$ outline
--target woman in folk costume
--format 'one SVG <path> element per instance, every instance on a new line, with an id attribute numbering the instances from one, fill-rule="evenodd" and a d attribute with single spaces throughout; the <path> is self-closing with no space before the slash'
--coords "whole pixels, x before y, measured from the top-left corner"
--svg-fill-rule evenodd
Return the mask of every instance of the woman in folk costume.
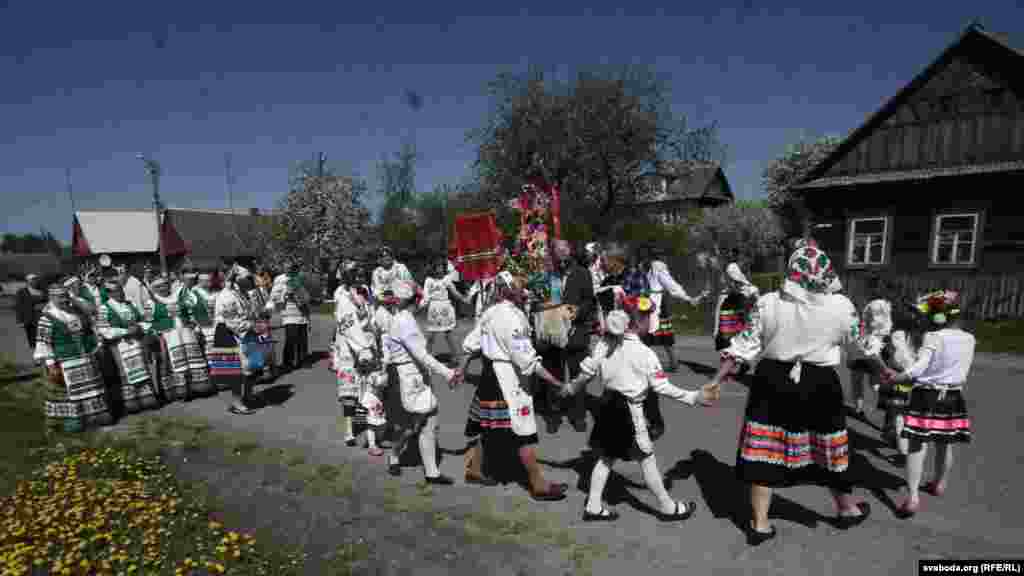
<path id="1" fill-rule="evenodd" d="M 725 286 L 718 300 L 716 312 L 714 316 L 716 320 L 714 336 L 715 350 L 719 352 L 726 349 L 730 346 L 733 337 L 745 330 L 748 316 L 755 305 L 759 294 L 759 289 L 746 279 L 737 262 L 733 262 L 726 266 L 724 282 Z M 737 375 L 742 375 L 746 370 L 746 366 L 741 366 Z"/>
<path id="2" fill-rule="evenodd" d="M 918 301 L 919 310 L 929 319 L 930 326 L 912 367 L 900 372 L 888 368 L 882 378 L 889 382 L 911 382 L 913 386 L 905 413 L 902 434 L 909 442 L 906 470 L 908 495 L 897 514 L 905 519 L 915 515 L 920 506 L 919 494 L 921 490 L 938 497 L 945 493 L 953 461 L 952 444 L 971 442 L 971 426 L 963 391 L 970 373 L 976 349 L 976 338 L 961 328 L 959 293 L 952 291 L 939 291 L 921 297 Z M 921 487 L 927 444 L 933 444 L 935 449 L 934 478 Z"/>
<path id="3" fill-rule="evenodd" d="M 192 322 L 188 315 L 188 307 L 183 305 L 182 286 L 176 294 L 172 290 L 170 280 L 164 276 L 151 281 L 151 300 L 147 303 L 145 316 L 151 330 L 160 340 L 160 390 L 168 401 L 191 399 L 211 393 L 212 387 L 205 354 L 192 327 Z"/>
<path id="4" fill-rule="evenodd" d="M 285 332 L 284 356 L 282 362 L 284 370 L 298 370 L 304 366 L 309 356 L 308 346 L 309 310 L 310 296 L 303 283 L 299 261 L 292 261 L 288 266 L 288 272 L 275 278 L 270 300 L 280 313 Z"/>
<path id="5" fill-rule="evenodd" d="M 393 289 L 398 302 L 397 311 L 390 323 L 387 340 L 390 377 L 397 380 L 400 389 L 403 408 L 409 415 L 411 426 L 405 427 L 395 443 L 389 464 L 390 474 L 397 476 L 401 474 L 400 457 L 410 439 L 418 434 L 420 453 L 427 483 L 449 485 L 454 481 L 440 474 L 437 465 L 436 442 L 438 403 L 430 382 L 430 374 L 439 374 L 449 382 L 461 376 L 461 372 L 454 371 L 438 361 L 425 350 L 425 339 L 412 312 L 416 293 L 414 284 L 408 282 L 397 284 Z"/>
<path id="6" fill-rule="evenodd" d="M 78 432 L 93 426 L 105 426 L 113 422 L 107 399 L 107 391 L 96 358 L 98 343 L 90 322 L 72 306 L 67 290 L 61 283 L 55 283 L 48 290 L 49 301 L 38 320 L 34 361 L 47 367 L 45 411 L 48 431 Z"/>
<path id="7" fill-rule="evenodd" d="M 371 281 L 371 289 L 375 299 L 379 299 L 385 290 L 394 288 L 398 283 L 409 282 L 415 283 L 412 275 L 404 264 L 396 261 L 390 248 L 385 247 L 380 250 L 378 267 L 373 270 Z"/>
<path id="8" fill-rule="evenodd" d="M 649 332 L 643 337 L 645 344 L 652 348 L 659 346 L 664 348 L 668 361 L 666 372 L 673 373 L 678 370 L 678 364 L 674 352 L 675 339 L 670 302 L 665 297 L 666 290 L 672 297 L 678 298 L 694 306 L 698 305 L 707 295 L 706 291 L 695 297 L 691 297 L 672 276 L 667 266 L 662 260 L 665 251 L 656 246 L 649 246 L 644 260 L 641 264 L 641 269 L 645 274 L 646 287 L 650 298 L 655 306 L 655 312 L 651 314 Z M 665 424 L 660 408 L 660 398 L 656 395 L 648 395 L 645 410 L 651 420 L 652 428 L 652 437 L 656 439 L 664 433 Z"/>
<path id="9" fill-rule="evenodd" d="M 498 302 L 486 311 L 478 324 L 466 337 L 463 346 L 466 354 L 459 372 L 463 373 L 471 357 L 479 355 L 483 357 L 484 369 L 471 406 L 478 406 L 478 413 L 469 417 L 465 433 L 468 438 L 480 437 L 480 442 L 471 445 L 467 452 L 466 482 L 486 485 L 520 480 L 525 470 L 531 495 L 535 500 L 550 501 L 565 499 L 567 485 L 547 482 L 539 465 L 535 448 L 538 442 L 532 395 L 523 388 L 519 377 L 538 376 L 552 387 L 561 388 L 563 384 L 544 367 L 530 340 L 528 320 L 520 308 L 526 302 L 525 284 L 504 270 L 498 276 Z"/>
<path id="10" fill-rule="evenodd" d="M 615 460 L 634 460 L 640 463 L 647 486 L 659 500 L 660 508 L 659 519 L 666 521 L 684 521 L 697 510 L 694 502 L 680 502 L 673 499 L 665 487 L 658 467 L 643 408 L 645 395 L 660 394 L 690 405 L 700 402 L 707 406 L 719 397 L 718 383 L 708 383 L 700 390 L 685 390 L 672 385 L 662 369 L 657 354 L 641 342 L 638 333 L 648 326 L 649 316 L 654 310 L 653 304 L 646 296 L 627 298 L 622 309 L 611 312 L 608 318 L 608 334 L 595 347 L 592 355 L 584 361 L 582 374 L 565 388 L 564 394 L 572 394 L 575 388 L 596 377 L 600 377 L 605 389 L 589 444 L 599 458 L 591 474 L 590 489 L 583 515 L 583 521 L 612 521 L 620 517 L 617 513 L 606 509 L 603 502 L 603 492 Z"/>
<path id="11" fill-rule="evenodd" d="M 117 278 L 110 278 L 104 286 L 108 299 L 101 305 L 96 322 L 97 329 L 117 368 L 118 382 L 121 391 L 119 401 L 124 412 L 130 414 L 159 407 L 160 403 L 156 394 L 156 389 L 149 362 L 147 333 L 148 327 L 142 312 L 126 298 L 122 285 Z"/>
<path id="12" fill-rule="evenodd" d="M 217 292 L 212 290 L 213 273 L 208 271 L 199 274 L 196 285 L 190 289 L 191 297 L 188 301 L 190 308 L 190 315 L 196 324 L 209 365 L 209 354 L 213 346 L 216 325 L 214 321 Z"/>
<path id="13" fill-rule="evenodd" d="M 854 305 L 838 292 L 842 287 L 827 255 L 811 243 L 801 243 L 788 260 L 788 275 L 781 290 L 760 296 L 744 331 L 734 337 L 729 347 L 721 352 L 723 362 L 713 382 L 720 382 L 742 364 L 758 360 L 745 413 L 736 467 L 738 479 L 750 485 L 752 516 L 747 535 L 750 545 L 757 545 L 774 537 L 776 532 L 767 519 L 773 490 L 810 478 L 823 480 L 833 495 L 838 513 L 836 528 L 847 529 L 864 522 L 870 511 L 867 503 L 855 501 L 849 470 L 849 446 L 843 390 L 836 368 L 841 361 L 842 349 L 858 339 L 860 322 Z"/>
<path id="14" fill-rule="evenodd" d="M 641 267 L 646 273 L 648 290 L 657 312 L 651 316 L 651 322 L 646 342 L 650 347 L 660 346 L 664 348 L 668 359 L 667 372 L 676 372 L 678 367 L 673 348 L 675 341 L 670 302 L 665 297 L 665 291 L 673 297 L 684 301 L 693 306 L 697 306 L 707 295 L 706 291 L 695 297 L 691 297 L 673 277 L 663 259 L 665 254 L 660 247 L 650 245 L 646 258 Z"/>
<path id="15" fill-rule="evenodd" d="M 419 307 L 427 309 L 426 331 L 427 335 L 427 351 L 432 352 L 436 336 L 441 333 L 446 340 L 451 357 L 449 364 L 454 365 L 458 354 L 453 335 L 457 323 L 456 312 L 451 300 L 450 295 L 468 305 L 470 301 L 458 291 L 454 284 L 453 278 L 447 267 L 450 263 L 443 257 L 437 260 L 431 275 L 425 279 L 423 287 L 424 297 Z"/>
<path id="16" fill-rule="evenodd" d="M 81 278 L 77 276 L 72 276 L 65 281 L 64 285 L 67 290 L 72 306 L 76 308 L 83 316 L 92 320 L 96 317 L 98 303 L 95 294 L 89 289 Z"/>
<path id="17" fill-rule="evenodd" d="M 410 426 L 408 415 L 402 405 L 402 399 L 396 372 L 391 367 L 389 352 L 395 345 L 390 343 L 389 333 L 398 308 L 398 301 L 389 287 L 382 292 L 376 306 L 372 310 L 372 318 L 370 328 L 376 339 L 380 362 L 379 370 L 383 372 L 383 378 L 378 376 L 376 395 L 383 403 L 385 415 L 384 435 L 389 437 L 392 441 L 400 435 L 401 429 Z"/>
<path id="18" fill-rule="evenodd" d="M 200 396 L 207 396 L 216 392 L 216 388 L 209 374 L 209 367 L 202 335 L 200 320 L 195 314 L 200 314 L 202 319 L 208 322 L 208 310 L 204 301 L 201 306 L 197 294 L 192 290 L 196 287 L 198 280 L 198 274 L 190 271 L 182 274 L 181 285 L 177 294 L 177 300 L 180 322 L 178 322 L 180 336 L 186 343 L 186 352 L 188 357 L 189 375 L 189 390 L 191 397 Z"/>
<path id="19" fill-rule="evenodd" d="M 257 312 L 254 324 L 254 331 L 264 348 L 265 362 L 262 372 L 265 379 L 273 379 L 276 369 L 275 344 L 273 340 L 272 327 L 273 304 L 271 298 L 272 282 L 266 269 L 261 266 L 251 278 L 251 287 L 245 292 L 253 307 Z"/>
<path id="20" fill-rule="evenodd" d="M 333 363 L 336 371 L 338 399 L 342 407 L 342 424 L 346 446 L 356 446 L 356 425 L 360 423 L 359 432 L 366 428 L 367 416 L 361 401 L 369 376 L 375 372 L 372 368 L 376 361 L 372 333 L 368 332 L 369 319 L 367 308 L 351 286 L 355 279 L 355 270 L 353 265 L 342 276 L 342 282 L 334 293 L 336 329 Z M 372 430 L 368 430 L 367 443 L 377 452 L 375 437 Z"/>
<path id="21" fill-rule="evenodd" d="M 240 271 L 234 268 L 227 273 L 224 286 L 217 296 L 215 307 L 215 332 L 213 346 L 210 352 L 211 362 L 211 377 L 216 380 L 218 389 L 229 387 L 232 391 L 232 400 L 229 411 L 235 414 L 246 415 L 251 414 L 255 411 L 247 406 L 250 399 L 253 375 L 249 362 L 249 346 L 255 344 L 254 324 L 258 314 L 238 284 Z"/>

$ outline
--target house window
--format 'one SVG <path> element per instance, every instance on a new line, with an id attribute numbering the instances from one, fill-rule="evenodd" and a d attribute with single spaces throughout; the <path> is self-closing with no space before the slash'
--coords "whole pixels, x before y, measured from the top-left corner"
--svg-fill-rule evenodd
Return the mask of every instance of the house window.
<path id="1" fill-rule="evenodd" d="M 848 254 L 848 265 L 880 265 L 884 263 L 886 253 L 888 234 L 888 217 L 873 217 L 871 218 L 858 218 L 850 220 L 850 234 Z"/>
<path id="2" fill-rule="evenodd" d="M 955 214 L 937 215 L 935 223 L 935 235 L 933 244 L 932 263 L 942 265 L 969 265 L 975 263 L 979 215 L 974 212 L 964 214 Z"/>

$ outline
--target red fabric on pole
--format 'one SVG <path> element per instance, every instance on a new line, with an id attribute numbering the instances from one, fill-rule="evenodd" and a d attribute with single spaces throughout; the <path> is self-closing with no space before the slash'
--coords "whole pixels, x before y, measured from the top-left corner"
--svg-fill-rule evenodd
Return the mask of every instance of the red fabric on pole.
<path id="1" fill-rule="evenodd" d="M 74 255 L 80 257 L 86 257 L 92 255 L 89 245 L 84 235 L 76 216 L 73 219 L 73 231 L 72 246 Z"/>
<path id="2" fill-rule="evenodd" d="M 457 215 L 455 222 L 455 266 L 464 280 L 471 281 L 495 277 L 500 270 L 501 260 L 499 253 L 502 236 L 497 226 L 494 213 L 479 213 Z"/>
<path id="3" fill-rule="evenodd" d="M 190 250 L 188 244 L 183 240 L 166 215 L 163 218 L 161 239 L 164 249 L 164 254 L 170 256 L 189 254 Z"/>

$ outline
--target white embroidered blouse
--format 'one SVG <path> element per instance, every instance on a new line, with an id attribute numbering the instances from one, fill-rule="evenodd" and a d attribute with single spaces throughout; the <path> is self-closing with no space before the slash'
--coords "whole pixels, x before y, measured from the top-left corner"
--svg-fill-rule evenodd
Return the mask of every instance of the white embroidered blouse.
<path id="1" fill-rule="evenodd" d="M 466 354 L 472 355 L 480 352 L 491 361 L 512 363 L 523 376 L 532 375 L 541 363 L 541 358 L 532 345 L 530 338 L 530 329 L 526 315 L 509 301 L 501 301 L 486 310 L 480 320 L 464 339 L 463 349 Z"/>
<path id="2" fill-rule="evenodd" d="M 958 329 L 946 328 L 940 330 L 926 333 L 916 359 L 914 363 L 900 375 L 902 380 L 912 380 L 920 384 L 942 386 L 958 386 L 966 383 L 974 358 L 976 346 L 975 336 Z"/>
<path id="3" fill-rule="evenodd" d="M 856 342 L 860 335 L 860 323 L 856 309 L 848 298 L 840 294 L 816 295 L 807 299 L 801 299 L 779 290 L 759 297 L 748 318 L 746 329 L 734 337 L 729 348 L 722 351 L 722 356 L 750 363 L 759 356 L 785 362 L 803 362 L 824 366 L 836 366 L 840 364 L 842 348 Z"/>
<path id="4" fill-rule="evenodd" d="M 389 326 L 386 344 L 388 348 L 387 353 L 390 363 L 395 364 L 415 363 L 429 372 L 443 376 L 447 380 L 451 380 L 454 371 L 440 362 L 429 353 L 426 348 L 426 340 L 419 327 L 415 318 L 409 310 L 401 310 L 395 314 Z"/>
<path id="5" fill-rule="evenodd" d="M 632 404 L 641 404 L 651 391 L 691 405 L 695 404 L 699 397 L 699 391 L 682 389 L 672 384 L 663 369 L 656 353 L 640 341 L 639 337 L 634 334 L 625 334 L 621 345 L 608 357 L 608 344 L 603 340 L 599 341 L 590 355 L 581 364 L 581 372 L 590 378 L 599 377 L 606 388 L 621 393 Z"/>

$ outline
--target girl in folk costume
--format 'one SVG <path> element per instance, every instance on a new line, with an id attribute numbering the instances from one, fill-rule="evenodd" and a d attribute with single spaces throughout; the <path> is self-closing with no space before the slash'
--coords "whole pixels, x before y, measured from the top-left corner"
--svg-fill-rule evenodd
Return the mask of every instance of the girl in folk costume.
<path id="1" fill-rule="evenodd" d="M 889 382 L 912 382 L 913 386 L 905 413 L 902 434 L 909 442 L 906 470 L 908 497 L 899 509 L 899 516 L 908 518 L 916 514 L 920 506 L 919 493 L 921 489 L 935 496 L 942 496 L 946 489 L 953 462 L 952 444 L 971 441 L 970 421 L 963 393 L 975 355 L 976 338 L 960 328 L 959 293 L 951 291 L 941 291 L 922 296 L 918 302 L 919 310 L 930 320 L 930 331 L 924 335 L 923 343 L 912 366 L 900 373 L 888 368 L 882 378 Z M 924 486 L 920 486 L 928 444 L 934 444 L 935 454 L 934 478 Z"/>
<path id="2" fill-rule="evenodd" d="M 402 428 L 409 426 L 409 418 L 402 405 L 401 391 L 398 383 L 396 371 L 391 369 L 389 352 L 395 345 L 390 343 L 389 332 L 397 310 L 398 301 L 389 287 L 382 292 L 376 306 L 373 310 L 370 328 L 375 337 L 379 352 L 380 365 L 379 370 L 383 372 L 383 378 L 379 378 L 376 396 L 383 402 L 386 422 L 384 426 L 385 433 L 392 441 L 399 436 Z"/>
<path id="3" fill-rule="evenodd" d="M 300 273 L 300 262 L 294 261 L 289 264 L 287 273 L 280 275 L 275 279 L 270 299 L 274 306 L 280 313 L 285 332 L 284 358 L 282 363 L 285 370 L 296 370 L 302 368 L 308 360 L 309 353 L 308 348 L 309 307 L 310 297 L 304 285 Z"/>
<path id="4" fill-rule="evenodd" d="M 191 297 L 187 301 L 190 308 L 190 315 L 195 323 L 200 336 L 209 365 L 209 357 L 210 351 L 213 347 L 216 326 L 214 321 L 217 292 L 212 290 L 213 273 L 209 272 L 203 272 L 198 275 L 197 284 L 190 289 Z"/>
<path id="5" fill-rule="evenodd" d="M 250 367 L 249 346 L 257 342 L 253 331 L 257 313 L 239 286 L 237 277 L 240 272 L 236 269 L 231 269 L 225 278 L 225 284 L 222 290 L 218 293 L 215 306 L 215 335 L 211 355 L 211 375 L 215 380 L 219 380 L 217 387 L 221 390 L 229 386 L 232 391 L 232 400 L 229 411 L 235 414 L 248 415 L 255 411 L 246 405 L 250 399 L 253 371 Z"/>
<path id="6" fill-rule="evenodd" d="M 893 458 L 893 463 L 901 467 L 905 466 L 906 458 L 909 453 L 909 440 L 902 436 L 904 424 L 904 414 L 913 387 L 912 383 L 887 381 L 884 385 L 880 382 L 874 387 L 878 398 L 878 408 L 886 413 L 883 429 L 883 435 L 897 449 L 897 453 Z M 887 366 L 898 372 L 908 371 L 917 361 L 917 354 L 923 343 L 923 337 L 926 331 L 920 318 L 900 318 L 901 322 L 895 325 L 883 354 L 883 358 Z M 878 376 L 881 381 L 882 372 Z"/>
<path id="7" fill-rule="evenodd" d="M 683 390 L 670 383 L 655 352 L 642 343 L 637 333 L 647 327 L 654 305 L 648 298 L 643 296 L 625 299 L 622 310 L 611 311 L 608 318 L 608 334 L 595 347 L 592 355 L 584 361 L 582 374 L 565 388 L 565 394 L 572 394 L 575 388 L 595 377 L 601 378 L 605 390 L 589 444 L 599 458 L 591 474 L 590 489 L 583 515 L 583 521 L 614 521 L 619 515 L 604 508 L 603 492 L 615 460 L 639 460 L 648 487 L 658 498 L 660 506 L 659 518 L 664 521 L 682 521 L 691 517 L 697 507 L 694 502 L 677 502 L 667 491 L 658 468 L 643 406 L 646 395 L 661 394 L 690 405 L 701 402 L 707 406 L 719 396 L 719 384 L 708 383 L 699 391 Z"/>
<path id="8" fill-rule="evenodd" d="M 210 393 L 212 388 L 206 356 L 192 327 L 193 323 L 188 316 L 188 307 L 183 303 L 181 286 L 177 294 L 172 292 L 170 279 L 160 277 L 151 282 L 151 299 L 146 306 L 145 316 L 151 330 L 160 340 L 161 355 L 158 364 L 161 368 L 159 375 L 161 391 L 169 401 L 190 399 Z"/>
<path id="9" fill-rule="evenodd" d="M 379 261 L 379 266 L 373 270 L 371 281 L 371 288 L 375 299 L 379 299 L 385 290 L 394 288 L 398 283 L 409 282 L 415 283 L 411 274 L 405 265 L 395 260 L 392 250 L 386 247 L 380 250 Z"/>
<path id="10" fill-rule="evenodd" d="M 427 333 L 427 351 L 431 353 L 435 339 L 438 334 L 444 334 L 451 356 L 451 363 L 455 362 L 457 354 L 453 333 L 457 322 L 455 308 L 451 302 L 450 295 L 455 297 L 468 305 L 470 301 L 457 290 L 451 275 L 447 268 L 450 262 L 445 258 L 439 258 L 436 263 L 431 275 L 425 279 L 423 289 L 424 297 L 420 306 L 427 309 L 426 329 Z"/>
<path id="11" fill-rule="evenodd" d="M 45 414 L 49 431 L 79 432 L 90 426 L 105 426 L 113 422 L 106 396 L 107 392 L 96 359 L 98 343 L 89 321 L 75 310 L 63 285 L 56 283 L 48 289 L 49 300 L 38 321 L 34 360 L 39 364 L 45 363 L 47 376 L 46 389 Z"/>
<path id="12" fill-rule="evenodd" d="M 535 500 L 548 501 L 565 499 L 567 485 L 547 482 L 538 462 L 535 447 L 538 442 L 532 395 L 523 389 L 519 376 L 538 376 L 551 386 L 560 388 L 563 384 L 542 366 L 541 359 L 530 342 L 528 319 L 520 308 L 527 297 L 523 281 L 514 278 L 507 270 L 498 274 L 498 302 L 486 311 L 478 324 L 466 337 L 463 345 L 466 355 L 462 361 L 461 374 L 472 357 L 483 356 L 484 370 L 473 400 L 465 434 L 469 439 L 480 438 L 480 442 L 472 443 L 467 452 L 466 465 L 466 482 L 487 485 L 520 480 L 525 470 L 531 495 Z"/>
<path id="13" fill-rule="evenodd" d="M 854 412 L 860 418 L 864 418 L 864 397 L 867 379 L 875 390 L 879 389 L 879 372 L 878 367 L 884 360 L 883 356 L 888 348 L 892 326 L 892 303 L 880 296 L 881 280 L 877 275 L 872 275 L 866 282 L 869 300 L 862 312 L 861 337 L 856 347 L 850 353 L 848 363 L 851 385 L 850 395 L 855 407 Z"/>
<path id="14" fill-rule="evenodd" d="M 747 534 L 749 544 L 758 545 L 776 536 L 767 518 L 773 490 L 803 480 L 823 480 L 831 491 L 839 514 L 834 526 L 846 530 L 866 520 L 870 510 L 866 502 L 855 502 L 849 470 L 849 446 L 843 390 L 836 368 L 840 364 L 843 348 L 858 340 L 860 323 L 856 309 L 848 298 L 838 293 L 842 287 L 827 255 L 811 243 L 799 244 L 789 260 L 789 272 L 781 290 L 760 296 L 747 321 L 747 326 L 722 353 L 722 364 L 713 382 L 718 382 L 736 370 L 737 364 L 758 361 L 745 413 L 736 468 L 738 478 L 751 486 L 752 519 Z"/>
<path id="15" fill-rule="evenodd" d="M 413 283 L 398 283 L 393 290 L 398 301 L 397 311 L 390 323 L 387 341 L 390 377 L 397 381 L 400 389 L 403 408 L 409 415 L 412 425 L 404 428 L 395 444 L 389 465 L 389 472 L 396 477 L 401 474 L 399 459 L 408 442 L 413 436 L 418 435 L 420 452 L 427 482 L 431 484 L 449 485 L 453 483 L 451 479 L 440 474 L 436 460 L 436 438 L 438 402 L 430 383 L 431 373 L 440 375 L 450 382 L 461 375 L 438 361 L 425 350 L 425 339 L 412 313 L 416 291 Z"/>
<path id="16" fill-rule="evenodd" d="M 355 446 L 357 442 L 354 419 L 360 419 L 361 428 L 365 428 L 367 418 L 361 400 L 368 377 L 373 373 L 372 366 L 375 362 L 372 336 L 367 331 L 369 319 L 366 308 L 360 298 L 349 285 L 354 279 L 355 270 L 350 267 L 347 273 L 343 274 L 342 283 L 334 293 L 336 329 L 333 363 L 337 374 L 338 398 L 343 410 L 342 425 L 346 445 Z M 367 442 L 374 452 L 378 452 L 373 431 L 368 431 Z"/>
<path id="17" fill-rule="evenodd" d="M 116 278 L 112 278 L 105 283 L 105 291 L 108 297 L 105 303 L 101 305 L 96 322 L 97 329 L 112 357 L 116 366 L 121 393 L 120 398 L 121 408 L 128 414 L 137 413 L 143 410 L 157 408 L 159 404 L 148 360 L 146 332 L 148 328 L 142 312 L 126 299 L 122 285 Z"/>

